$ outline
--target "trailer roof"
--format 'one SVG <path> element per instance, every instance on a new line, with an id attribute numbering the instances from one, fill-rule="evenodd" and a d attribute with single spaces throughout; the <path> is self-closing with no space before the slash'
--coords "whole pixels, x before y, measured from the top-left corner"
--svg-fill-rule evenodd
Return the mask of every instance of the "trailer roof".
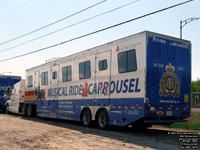
<path id="1" fill-rule="evenodd" d="M 114 42 L 116 42 L 120 40 L 127 39 L 133 36 L 142 35 L 140 34 L 152 35 L 161 36 L 159 37 L 167 38 L 173 40 L 175 40 L 181 42 L 189 42 L 190 44 L 190 41 L 174 37 L 166 35 L 159 33 L 149 31 L 145 30 L 147 31 L 144 31 L 137 33 L 124 37 L 123 37 L 119 39 L 108 42 L 94 47 L 84 50 L 74 54 L 68 55 L 58 59 L 51 61 L 47 63 L 42 64 L 28 69 L 25 71 L 28 71 L 35 68 L 45 65 L 53 63 L 57 63 L 56 62 L 67 57 L 71 57 L 75 55 L 77 55 L 84 52 L 89 51 L 92 49 L 93 49 L 97 48 L 101 46 L 110 44 Z"/>
<path id="2" fill-rule="evenodd" d="M 0 75 L 0 79 L 2 77 L 14 77 L 21 78 L 21 76 L 13 75 Z"/>

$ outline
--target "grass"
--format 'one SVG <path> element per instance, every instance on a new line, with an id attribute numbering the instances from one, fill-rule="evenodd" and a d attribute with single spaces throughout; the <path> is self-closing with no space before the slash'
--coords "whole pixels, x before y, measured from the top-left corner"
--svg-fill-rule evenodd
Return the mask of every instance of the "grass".
<path id="1" fill-rule="evenodd" d="M 180 129 L 195 130 L 196 130 L 200 131 L 200 120 L 199 122 L 195 122 L 191 123 L 190 122 L 186 123 L 175 123 L 167 127 L 174 128 L 178 129 L 176 128 Z"/>
<path id="2" fill-rule="evenodd" d="M 189 121 L 186 123 L 175 123 L 171 125 L 167 126 L 170 128 L 186 129 L 189 130 L 196 130 L 200 131 L 200 112 L 192 112 L 191 115 L 192 116 L 186 119 L 187 120 Z"/>

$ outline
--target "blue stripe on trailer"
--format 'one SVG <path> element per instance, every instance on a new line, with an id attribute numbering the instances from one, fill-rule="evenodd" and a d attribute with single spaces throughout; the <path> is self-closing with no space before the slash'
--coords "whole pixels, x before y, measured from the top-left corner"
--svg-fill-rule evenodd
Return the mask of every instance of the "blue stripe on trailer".
<path id="1" fill-rule="evenodd" d="M 146 105 L 144 105 L 144 98 L 118 98 L 114 99 L 99 99 L 95 100 L 91 99 L 87 99 L 81 100 L 83 99 L 75 100 L 53 100 L 37 101 L 27 102 L 30 103 L 34 103 L 36 104 L 36 108 L 37 116 L 41 117 L 54 118 L 72 120 L 80 121 L 81 110 L 86 107 L 90 108 L 91 109 L 95 107 L 104 108 L 109 108 L 109 122 L 112 126 L 113 125 L 123 126 L 131 124 L 136 121 L 140 119 L 145 118 L 144 123 L 151 123 L 153 124 L 162 123 L 160 124 L 177 122 L 181 121 L 182 118 L 187 117 L 189 116 L 190 112 L 189 108 L 175 108 L 177 109 L 172 108 L 158 107 L 159 108 L 153 107 L 149 107 Z M 169 117 L 168 115 L 169 111 L 171 113 Z M 110 104 L 108 103 L 110 100 Z M 158 113 L 162 112 L 162 114 Z M 172 119 L 174 120 L 169 120 Z"/>

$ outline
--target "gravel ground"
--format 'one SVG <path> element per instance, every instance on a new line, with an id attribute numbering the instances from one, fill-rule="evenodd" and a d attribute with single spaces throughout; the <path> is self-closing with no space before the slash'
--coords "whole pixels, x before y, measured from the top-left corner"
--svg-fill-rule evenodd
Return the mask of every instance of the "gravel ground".
<path id="1" fill-rule="evenodd" d="M 65 150 L 148 150 L 154 149 L 165 150 L 177 150 L 182 148 L 183 143 L 180 139 L 180 132 L 188 133 L 193 131 L 178 130 L 170 129 L 159 126 L 154 126 L 148 130 L 140 131 L 134 130 L 131 128 L 120 128 L 114 127 L 108 130 L 101 130 L 97 128 L 88 128 L 84 127 L 79 123 L 75 122 L 58 120 L 39 118 L 24 118 L 18 115 L 12 115 L 0 114 L 0 150 Z M 200 139 L 199 132 L 194 136 L 198 138 L 198 143 Z"/>

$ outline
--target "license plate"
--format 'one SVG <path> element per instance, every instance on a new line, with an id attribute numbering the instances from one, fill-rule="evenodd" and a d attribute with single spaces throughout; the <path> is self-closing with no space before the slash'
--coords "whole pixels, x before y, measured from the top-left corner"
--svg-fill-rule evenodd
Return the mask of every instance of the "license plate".
<path id="1" fill-rule="evenodd" d="M 166 115 L 168 116 L 172 116 L 172 111 L 166 111 Z"/>

